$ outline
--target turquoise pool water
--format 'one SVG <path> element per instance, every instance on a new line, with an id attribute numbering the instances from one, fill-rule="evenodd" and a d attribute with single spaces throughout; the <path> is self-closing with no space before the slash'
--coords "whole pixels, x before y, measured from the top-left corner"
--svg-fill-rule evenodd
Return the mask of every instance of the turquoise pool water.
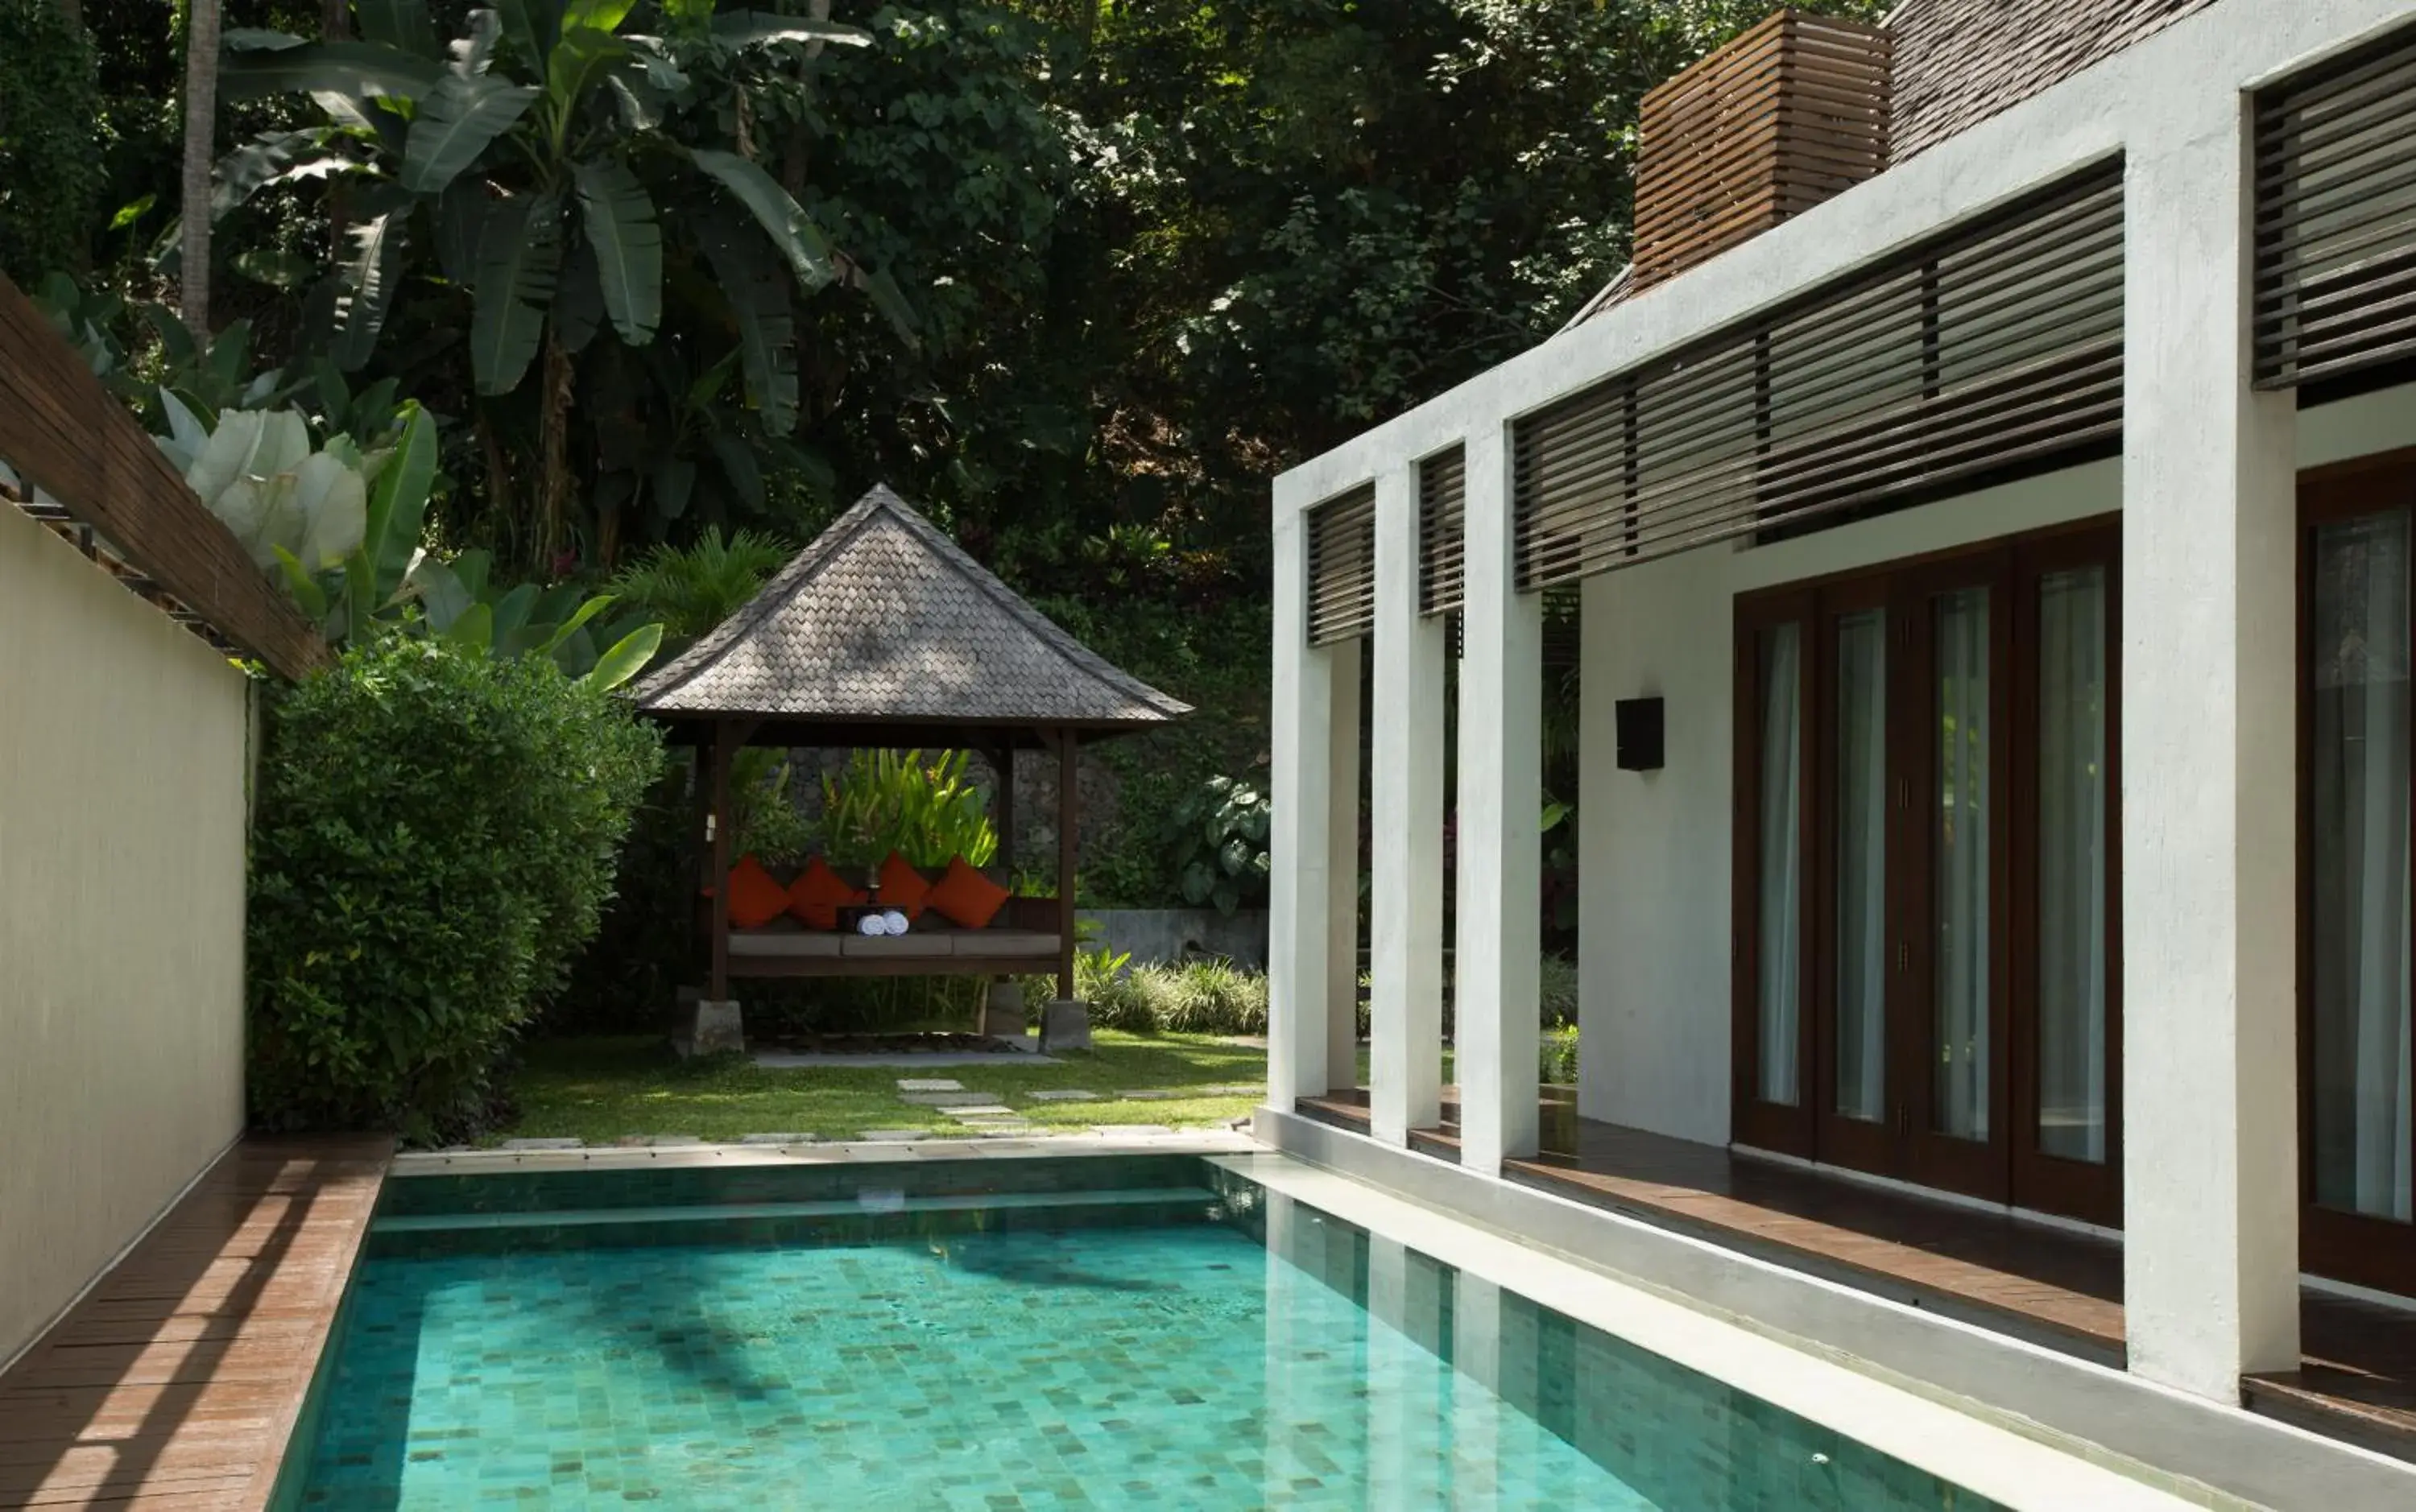
<path id="1" fill-rule="evenodd" d="M 307 1507 L 1014 1508 L 1525 1508 L 1741 1512 L 1804 1508 L 1987 1508 L 1991 1504 L 1730 1389 L 1207 1166 L 1120 1171 L 1094 1159 L 1059 1192 L 967 1193 L 968 1175 L 835 1193 L 825 1175 L 804 1195 L 700 1190 L 715 1202 L 664 1205 L 678 1185 L 552 1185 L 531 1218 L 437 1200 L 385 1217 L 354 1293 L 298 1501 Z"/>

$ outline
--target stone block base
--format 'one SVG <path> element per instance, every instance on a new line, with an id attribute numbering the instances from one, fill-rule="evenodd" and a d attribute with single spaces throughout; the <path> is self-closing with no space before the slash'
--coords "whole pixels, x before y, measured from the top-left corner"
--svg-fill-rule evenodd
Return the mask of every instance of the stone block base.
<path id="1" fill-rule="evenodd" d="M 1043 1054 L 1063 1050 L 1093 1048 L 1087 1004 L 1079 1000 L 1055 999 L 1049 1003 L 1043 1011 L 1039 1047 Z"/>
<path id="2" fill-rule="evenodd" d="M 981 1032 L 988 1036 L 1020 1040 L 1027 1032 L 1027 1011 L 1019 985 L 1011 980 L 990 982 L 988 987 Z"/>
<path id="3" fill-rule="evenodd" d="M 746 1050 L 741 1005 L 737 1000 L 711 1001 L 682 993 L 671 1036 L 674 1049 L 683 1058 L 733 1052 L 742 1053 Z"/>

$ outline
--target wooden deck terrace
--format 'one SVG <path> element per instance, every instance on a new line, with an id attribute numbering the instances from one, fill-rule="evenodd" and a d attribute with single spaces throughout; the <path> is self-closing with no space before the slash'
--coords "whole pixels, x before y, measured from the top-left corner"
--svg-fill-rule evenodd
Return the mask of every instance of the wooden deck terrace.
<path id="1" fill-rule="evenodd" d="M 113 1512 L 248 1512 L 266 1506 L 330 1336 L 393 1151 L 390 1139 L 248 1137 L 225 1155 L 0 1381 L 0 1508 L 107 1508 Z"/>
<path id="2" fill-rule="evenodd" d="M 1543 1090 L 1541 1154 L 1504 1162 L 1503 1177 L 1881 1295 L 2118 1368 L 2124 1362 L 2122 1249 L 2119 1239 L 1873 1186 L 1807 1168 L 1578 1116 L 1565 1088 Z M 2302 1293 L 2303 1365 L 2299 1370 L 2242 1378 L 2242 1400 L 2249 1409 L 2382 1453 L 2416 1462 L 2416 1298 L 2404 1310 L 2309 1288 Z M 1366 1089 L 1339 1088 L 1298 1102 L 1300 1115 L 1361 1134 L 1370 1128 Z M 1456 1094 L 1446 1087 L 1442 1126 L 1411 1132 L 1412 1148 L 1446 1160 L 1458 1160 Z"/>

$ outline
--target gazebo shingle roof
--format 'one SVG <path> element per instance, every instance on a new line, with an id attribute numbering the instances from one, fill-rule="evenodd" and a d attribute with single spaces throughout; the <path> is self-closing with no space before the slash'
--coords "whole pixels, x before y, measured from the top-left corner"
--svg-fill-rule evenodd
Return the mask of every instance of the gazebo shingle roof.
<path id="1" fill-rule="evenodd" d="M 1190 712 L 1187 706 L 1119 670 L 1027 604 L 885 486 L 875 487 L 783 569 L 747 606 L 676 658 L 642 680 L 632 692 L 641 710 L 664 718 L 719 716 L 852 724 L 1010 724 L 1127 728 L 1161 724 Z"/>

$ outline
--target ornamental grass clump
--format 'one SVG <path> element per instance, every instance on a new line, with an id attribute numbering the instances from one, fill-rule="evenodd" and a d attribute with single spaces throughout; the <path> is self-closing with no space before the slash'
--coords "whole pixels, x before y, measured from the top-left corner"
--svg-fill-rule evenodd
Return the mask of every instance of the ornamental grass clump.
<path id="1" fill-rule="evenodd" d="M 462 1137 L 486 1123 L 495 1066 L 596 930 L 634 810 L 662 765 L 659 735 L 596 685 L 573 681 L 545 657 L 501 659 L 398 634 L 347 649 L 334 666 L 294 685 L 272 711 L 262 756 L 253 829 L 249 935 L 249 1092 L 254 1120 L 271 1127 L 396 1128 L 414 1140 Z"/>
<path id="2" fill-rule="evenodd" d="M 1096 950 L 1077 956 L 1078 992 L 1091 1006 L 1092 1022 L 1096 1026 L 1138 1033 L 1264 1034 L 1267 1026 L 1267 984 L 1265 975 L 1217 958 L 1193 959 L 1172 964 L 1128 966 L 1124 959 Z"/>

